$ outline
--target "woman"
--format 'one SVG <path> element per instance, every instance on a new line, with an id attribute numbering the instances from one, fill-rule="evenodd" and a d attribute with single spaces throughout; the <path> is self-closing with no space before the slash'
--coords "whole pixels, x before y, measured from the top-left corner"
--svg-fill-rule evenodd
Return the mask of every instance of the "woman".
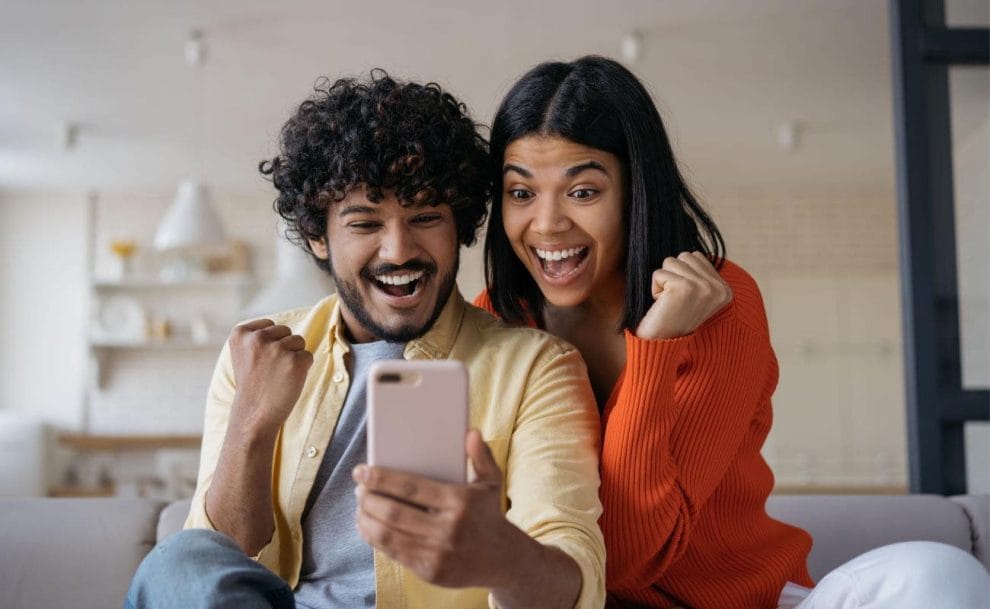
<path id="1" fill-rule="evenodd" d="M 538 326 L 571 342 L 584 354 L 603 419 L 601 524 L 607 547 L 607 583 L 614 606 L 771 608 L 778 606 L 823 607 L 927 607 L 931 597 L 960 608 L 966 593 L 980 594 L 982 566 L 964 552 L 935 544 L 903 545 L 885 551 L 886 565 L 898 558 L 896 582 L 911 600 L 889 598 L 889 605 L 841 604 L 836 599 L 851 593 L 845 574 L 830 576 L 814 591 L 805 563 L 812 541 L 804 531 L 769 518 L 763 507 L 773 486 L 773 475 L 759 452 L 771 426 L 771 399 L 778 373 L 761 296 L 751 276 L 724 257 L 723 238 L 681 177 L 658 111 L 642 84 L 617 62 L 589 56 L 572 63 L 542 63 L 522 77 L 504 99 L 491 127 L 491 152 L 496 185 L 485 247 L 488 290 L 475 301 L 508 321 Z M 920 572 L 945 570 L 951 564 L 954 591 L 938 589 Z M 876 573 L 875 560 L 847 565 L 858 576 Z M 907 563 L 930 549 L 937 558 L 909 569 Z M 960 586 L 958 572 L 972 573 L 973 586 Z"/>

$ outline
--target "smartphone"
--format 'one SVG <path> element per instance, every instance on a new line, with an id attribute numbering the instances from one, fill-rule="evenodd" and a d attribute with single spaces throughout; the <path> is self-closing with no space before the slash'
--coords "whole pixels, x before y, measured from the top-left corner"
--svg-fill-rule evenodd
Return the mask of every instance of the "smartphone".
<path id="1" fill-rule="evenodd" d="M 467 459 L 464 446 L 468 422 L 468 374 L 462 362 L 449 360 L 381 360 L 369 368 L 368 391 L 368 457 L 370 465 L 415 474 L 443 482 L 466 483 Z"/>

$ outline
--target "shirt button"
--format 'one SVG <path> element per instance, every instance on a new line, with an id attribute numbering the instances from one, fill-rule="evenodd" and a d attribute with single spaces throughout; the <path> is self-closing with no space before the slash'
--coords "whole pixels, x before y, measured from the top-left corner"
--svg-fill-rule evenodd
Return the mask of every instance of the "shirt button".
<path id="1" fill-rule="evenodd" d="M 332 380 L 335 383 L 339 383 L 344 380 L 344 376 L 342 373 L 338 372 L 333 375 Z"/>
<path id="2" fill-rule="evenodd" d="M 307 457 L 312 458 L 316 457 L 318 453 L 319 452 L 317 448 L 313 446 L 311 446 L 307 448 L 306 453 Z"/>

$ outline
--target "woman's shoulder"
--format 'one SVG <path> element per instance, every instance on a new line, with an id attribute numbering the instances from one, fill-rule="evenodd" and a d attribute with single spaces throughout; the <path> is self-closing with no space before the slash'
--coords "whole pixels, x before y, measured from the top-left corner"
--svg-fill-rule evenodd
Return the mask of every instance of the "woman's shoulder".
<path id="1" fill-rule="evenodd" d="M 768 332 L 768 325 L 764 302 L 761 291 L 756 281 L 744 268 L 728 259 L 723 259 L 719 272 L 720 276 L 728 283 L 733 293 L 733 300 L 730 306 L 735 319 L 761 334 Z"/>
<path id="2" fill-rule="evenodd" d="M 485 310 L 494 315 L 495 313 L 494 306 L 488 291 L 485 287 L 476 295 L 472 302 L 474 306 Z"/>

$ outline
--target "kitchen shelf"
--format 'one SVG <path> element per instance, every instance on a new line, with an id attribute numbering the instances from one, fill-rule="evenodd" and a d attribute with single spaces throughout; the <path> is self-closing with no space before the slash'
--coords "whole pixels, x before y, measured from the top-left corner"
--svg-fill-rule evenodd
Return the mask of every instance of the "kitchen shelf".
<path id="1" fill-rule="evenodd" d="M 223 347 L 225 339 L 215 338 L 201 342 L 194 341 L 190 339 L 176 339 L 133 341 L 125 341 L 93 338 L 90 342 L 92 349 L 130 349 L 139 350 L 143 349 L 154 350 L 184 350 L 201 349 L 217 351 Z"/>
<path id="2" fill-rule="evenodd" d="M 195 435 L 105 435 L 74 433 L 62 433 L 57 438 L 58 442 L 63 445 L 81 451 L 113 451 L 136 450 L 154 450 L 170 448 L 199 448 L 201 443 L 201 436 Z"/>

